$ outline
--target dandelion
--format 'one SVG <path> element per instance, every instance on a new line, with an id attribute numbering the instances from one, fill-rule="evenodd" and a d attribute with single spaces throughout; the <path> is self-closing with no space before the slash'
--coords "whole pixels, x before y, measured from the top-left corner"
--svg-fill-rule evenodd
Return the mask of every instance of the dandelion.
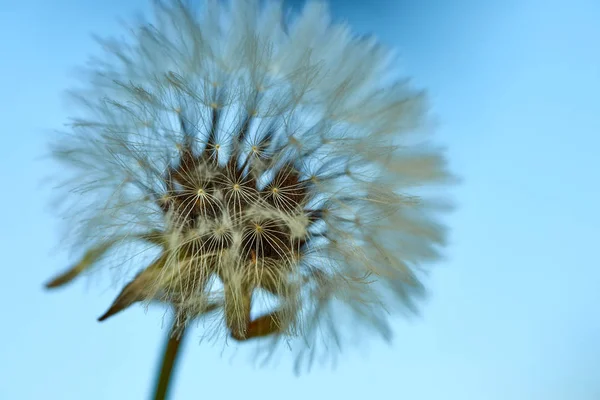
<path id="1" fill-rule="evenodd" d="M 388 313 L 415 309 L 415 300 L 424 293 L 420 278 L 422 265 L 438 259 L 445 232 L 436 215 L 445 208 L 426 189 L 450 182 L 442 151 L 426 142 L 418 129 L 426 114 L 423 93 L 412 89 L 408 81 L 394 76 L 391 52 L 371 37 L 357 37 L 345 24 L 331 23 L 325 3 L 308 2 L 299 15 L 288 14 L 282 3 L 234 0 L 227 3 L 211 0 L 196 8 L 178 1 L 155 3 L 155 21 L 133 27 L 131 40 L 100 40 L 108 56 L 93 60 L 85 71 L 89 85 L 74 92 L 83 112 L 53 144 L 53 154 L 63 164 L 69 196 L 62 196 L 72 245 L 86 250 L 76 266 L 49 282 L 49 288 L 63 285 L 82 273 L 109 264 L 119 277 L 135 273 L 99 320 L 103 321 L 138 303 L 162 302 L 176 311 L 172 333 L 176 338 L 192 321 L 212 320 L 211 329 L 238 341 L 258 340 L 268 356 L 279 343 L 292 343 L 300 366 L 312 363 L 319 348 L 332 357 L 345 339 L 368 330 L 391 339 Z"/>

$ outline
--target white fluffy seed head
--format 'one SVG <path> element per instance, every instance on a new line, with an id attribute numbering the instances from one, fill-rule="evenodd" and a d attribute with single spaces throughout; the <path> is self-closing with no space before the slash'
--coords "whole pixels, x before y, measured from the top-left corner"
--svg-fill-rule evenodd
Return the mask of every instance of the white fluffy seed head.
<path id="1" fill-rule="evenodd" d="M 347 25 L 331 23 L 324 3 L 308 2 L 300 15 L 290 17 L 280 2 L 234 0 L 228 2 L 204 1 L 201 11 L 176 1 L 156 2 L 155 22 L 135 27 L 130 41 L 101 40 L 107 52 L 102 63 L 92 63 L 88 73 L 90 86 L 77 91 L 83 113 L 54 144 L 54 156 L 68 166 L 68 183 L 73 191 L 66 208 L 80 246 L 156 231 L 160 232 L 161 264 L 152 273 L 141 300 L 160 300 L 176 305 L 182 324 L 205 316 L 209 309 L 222 317 L 222 325 L 237 336 L 245 335 L 254 291 L 262 289 L 278 297 L 280 331 L 265 340 L 269 351 L 298 334 L 304 338 L 297 347 L 299 364 L 311 359 L 321 338 L 335 341 L 347 334 L 373 329 L 389 339 L 386 310 L 412 309 L 423 289 L 416 272 L 421 263 L 435 260 L 444 241 L 444 228 L 436 219 L 436 202 L 411 195 L 411 191 L 451 182 L 441 151 L 424 143 L 415 144 L 415 131 L 424 115 L 423 94 L 410 88 L 405 80 L 393 80 L 389 52 L 374 39 L 354 36 Z"/>

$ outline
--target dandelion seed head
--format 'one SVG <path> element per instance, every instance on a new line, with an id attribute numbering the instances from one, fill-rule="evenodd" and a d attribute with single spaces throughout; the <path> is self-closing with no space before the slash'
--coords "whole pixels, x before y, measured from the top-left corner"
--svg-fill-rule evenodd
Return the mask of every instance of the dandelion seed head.
<path id="1" fill-rule="evenodd" d="M 340 345 L 342 336 L 363 328 L 391 338 L 386 312 L 414 308 L 414 301 L 424 292 L 418 276 L 422 264 L 439 259 L 439 249 L 445 242 L 445 228 L 438 220 L 435 201 L 412 193 L 452 181 L 441 150 L 425 142 L 416 142 L 417 128 L 426 115 L 423 94 L 392 74 L 390 52 L 372 38 L 355 37 L 347 25 L 331 23 L 325 3 L 308 2 L 299 15 L 288 15 L 283 3 L 236 0 L 226 2 L 206 1 L 200 11 L 179 1 L 156 1 L 155 22 L 134 27 L 131 41 L 100 40 L 107 53 L 104 61 L 88 68 L 89 86 L 76 92 L 84 114 L 53 144 L 55 157 L 65 164 L 72 195 L 65 210 L 76 237 L 75 245 L 91 248 L 109 243 L 111 248 L 136 240 L 160 251 L 149 267 L 139 265 L 143 250 L 118 265 L 119 270 L 135 266 L 139 273 L 125 288 L 103 319 L 137 302 L 161 301 L 174 306 L 182 326 L 214 314 L 224 330 L 238 341 L 261 337 L 268 355 L 280 344 L 298 339 L 298 365 L 311 363 L 321 342 Z M 258 290 L 277 298 L 276 306 L 261 318 L 253 319 Z M 324 354 L 336 353 L 326 344 Z"/>

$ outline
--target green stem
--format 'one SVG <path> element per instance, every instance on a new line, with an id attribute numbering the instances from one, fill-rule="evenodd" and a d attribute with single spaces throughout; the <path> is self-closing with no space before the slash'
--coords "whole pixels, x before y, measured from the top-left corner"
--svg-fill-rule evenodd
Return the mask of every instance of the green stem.
<path id="1" fill-rule="evenodd" d="M 185 337 L 186 330 L 183 328 L 177 327 L 175 320 L 168 334 L 169 335 L 165 346 L 163 357 L 154 395 L 154 400 L 163 400 L 167 399 L 168 393 L 170 386 L 171 378 L 173 374 L 181 345 Z M 174 329 L 178 329 L 177 333 Z"/>

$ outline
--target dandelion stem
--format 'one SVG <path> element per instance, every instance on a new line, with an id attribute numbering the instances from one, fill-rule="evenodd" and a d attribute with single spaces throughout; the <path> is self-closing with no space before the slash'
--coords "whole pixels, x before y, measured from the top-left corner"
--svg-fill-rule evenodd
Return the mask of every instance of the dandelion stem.
<path id="1" fill-rule="evenodd" d="M 173 370 L 175 369 L 180 347 L 185 337 L 186 329 L 176 324 L 176 318 L 169 332 L 165 347 L 155 390 L 154 400 L 164 400 L 168 398 L 168 393 L 170 386 L 171 379 L 173 375 Z"/>

